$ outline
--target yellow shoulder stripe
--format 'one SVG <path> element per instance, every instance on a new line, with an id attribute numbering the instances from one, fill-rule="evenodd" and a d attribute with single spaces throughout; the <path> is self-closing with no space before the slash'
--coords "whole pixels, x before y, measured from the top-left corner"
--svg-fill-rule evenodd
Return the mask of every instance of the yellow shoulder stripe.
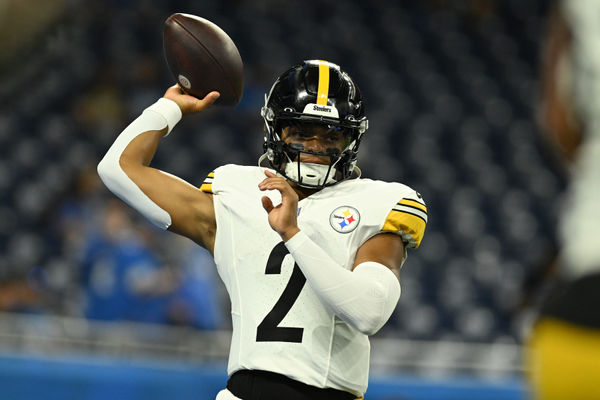
<path id="1" fill-rule="evenodd" d="M 388 215 L 382 228 L 382 232 L 404 233 L 402 234 L 409 235 L 412 239 L 410 245 L 415 248 L 419 246 L 424 235 L 426 224 L 424 219 L 416 215 L 394 210 L 392 210 Z"/>
<path id="2" fill-rule="evenodd" d="M 403 199 L 398 202 L 399 205 L 404 205 L 417 208 L 426 213 L 427 211 L 427 207 L 423 204 L 415 200 L 407 199 Z"/>
<path id="3" fill-rule="evenodd" d="M 200 190 L 206 193 L 212 194 L 212 183 L 203 183 L 200 188 Z"/>
<path id="4" fill-rule="evenodd" d="M 207 175 L 207 176 L 200 188 L 201 191 L 212 194 L 212 185 L 214 178 L 214 170 Z"/>

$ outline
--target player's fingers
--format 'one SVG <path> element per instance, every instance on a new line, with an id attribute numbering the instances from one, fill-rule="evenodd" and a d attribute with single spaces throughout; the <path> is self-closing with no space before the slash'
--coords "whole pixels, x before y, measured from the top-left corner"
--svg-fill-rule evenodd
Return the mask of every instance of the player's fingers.
<path id="1" fill-rule="evenodd" d="M 166 98 L 175 101 L 181 109 L 183 114 L 198 113 L 210 107 L 219 97 L 220 93 L 216 91 L 213 91 L 207 94 L 203 99 L 199 99 L 186 93 L 179 84 L 175 84 L 167 89 L 164 96 Z"/>
<path id="2" fill-rule="evenodd" d="M 292 188 L 287 181 L 283 178 L 269 172 L 270 171 L 265 171 L 265 173 L 268 172 L 271 176 L 263 180 L 258 186 L 261 191 L 270 190 L 277 190 L 281 193 L 282 197 L 282 202 L 288 203 L 289 202 L 296 202 L 299 200 L 298 195 Z"/>
<path id="3" fill-rule="evenodd" d="M 264 191 L 265 190 L 277 190 L 283 193 L 287 191 L 293 191 L 287 182 L 281 178 L 276 177 L 274 178 L 267 178 L 260 183 L 259 184 L 259 189 Z"/>
<path id="4" fill-rule="evenodd" d="M 209 93 L 202 99 L 197 101 L 196 104 L 197 111 L 201 111 L 207 108 L 213 104 L 220 96 L 220 93 L 216 91 L 213 91 Z"/>
<path id="5" fill-rule="evenodd" d="M 278 190 L 281 194 L 283 203 L 293 202 L 297 202 L 299 200 L 298 195 L 292 188 L 287 181 L 279 177 L 274 178 L 268 178 L 264 181 L 264 189 L 260 190 Z"/>
<path id="6" fill-rule="evenodd" d="M 261 200 L 263 207 L 267 212 L 268 214 L 274 208 L 273 205 L 273 204 L 269 197 L 265 196 L 264 195 L 261 199 Z"/>
<path id="7" fill-rule="evenodd" d="M 268 170 L 264 170 L 264 172 L 267 177 L 262 181 L 266 184 L 270 183 L 274 181 L 280 182 L 282 185 L 284 184 L 288 186 L 290 186 L 289 185 L 286 179 L 281 176 L 277 175 L 274 173 Z"/>
<path id="8" fill-rule="evenodd" d="M 267 186 L 271 186 L 275 183 L 278 182 L 282 183 L 281 182 L 285 183 L 285 181 L 283 178 L 275 176 L 271 177 L 268 177 L 259 183 L 259 188 L 261 188 L 261 190 L 265 190 L 263 188 Z"/>

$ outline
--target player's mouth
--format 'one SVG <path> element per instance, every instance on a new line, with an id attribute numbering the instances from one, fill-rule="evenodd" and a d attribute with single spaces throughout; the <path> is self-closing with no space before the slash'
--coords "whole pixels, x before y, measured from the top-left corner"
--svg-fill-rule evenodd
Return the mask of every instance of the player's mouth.
<path id="1" fill-rule="evenodd" d="M 300 157 L 300 161 L 306 163 L 320 164 L 324 165 L 328 165 L 330 161 L 328 157 L 320 157 L 312 155 L 305 154 L 301 154 Z"/>

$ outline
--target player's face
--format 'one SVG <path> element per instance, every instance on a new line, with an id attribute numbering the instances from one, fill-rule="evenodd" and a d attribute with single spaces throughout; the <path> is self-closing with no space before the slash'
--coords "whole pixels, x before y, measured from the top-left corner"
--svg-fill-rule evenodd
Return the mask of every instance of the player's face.
<path id="1" fill-rule="evenodd" d="M 288 144 L 298 144 L 303 146 L 304 150 L 316 153 L 329 154 L 342 152 L 346 148 L 347 137 L 343 128 L 324 124 L 294 121 L 282 129 L 282 140 Z M 326 165 L 330 163 L 330 157 L 303 153 L 300 153 L 300 161 L 309 163 L 324 164 Z"/>

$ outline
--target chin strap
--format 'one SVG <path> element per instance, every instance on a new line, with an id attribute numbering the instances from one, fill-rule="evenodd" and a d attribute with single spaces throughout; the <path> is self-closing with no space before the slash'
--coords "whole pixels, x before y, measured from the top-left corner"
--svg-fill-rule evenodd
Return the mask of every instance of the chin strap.
<path id="1" fill-rule="evenodd" d="M 301 186 L 305 185 L 309 187 L 317 187 L 321 188 L 327 185 L 332 185 L 338 181 L 334 178 L 338 172 L 336 166 L 340 160 L 339 154 L 339 150 L 335 149 L 327 149 L 327 155 L 330 159 L 328 165 L 314 163 L 300 162 L 301 153 L 315 154 L 321 156 L 322 154 L 305 151 L 304 145 L 296 143 L 292 143 L 288 145 L 284 144 L 283 148 L 287 161 L 284 170 L 285 175 L 291 180 L 296 182 Z"/>

